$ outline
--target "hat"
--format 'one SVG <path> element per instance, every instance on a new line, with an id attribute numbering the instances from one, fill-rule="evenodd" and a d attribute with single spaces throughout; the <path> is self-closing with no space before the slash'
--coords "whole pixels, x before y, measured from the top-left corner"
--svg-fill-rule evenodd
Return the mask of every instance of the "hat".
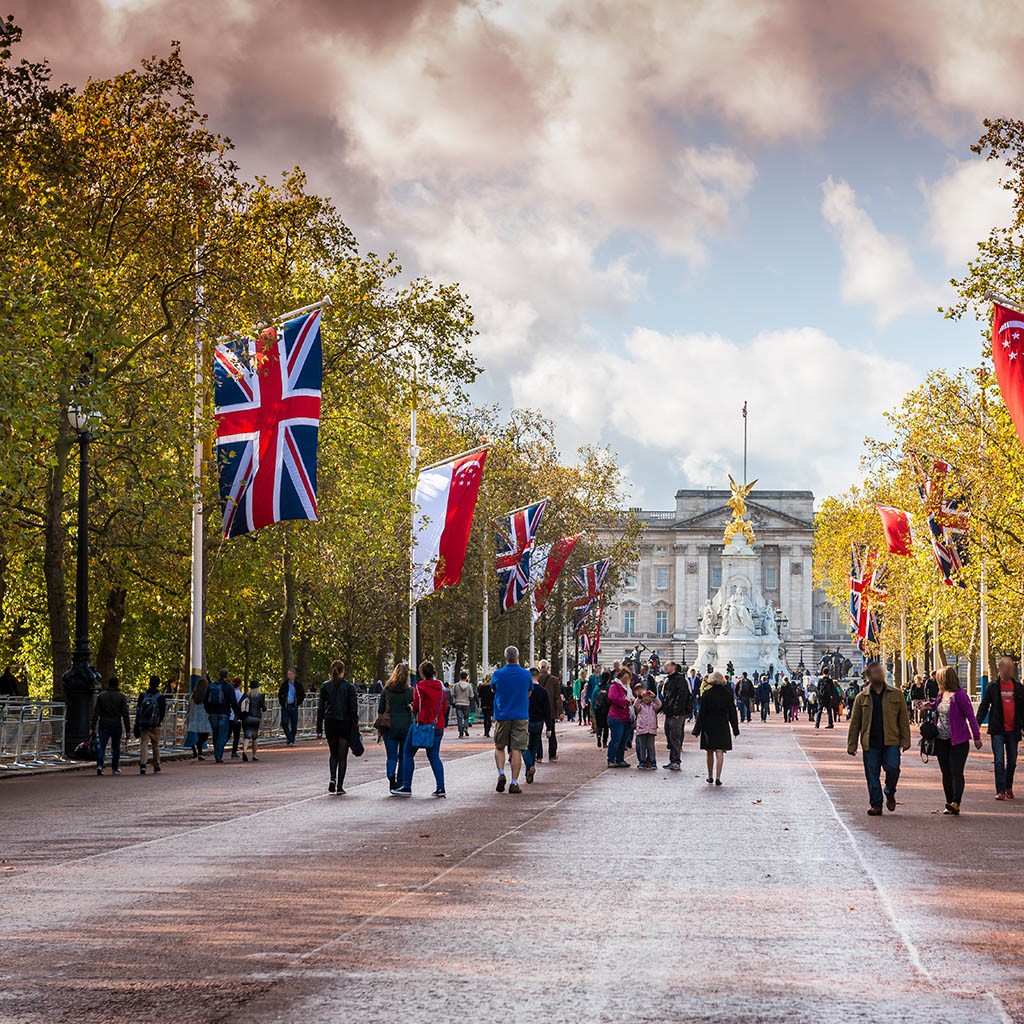
<path id="1" fill-rule="evenodd" d="M 232 680 L 232 684 L 239 687 L 242 685 L 243 681 L 241 677 L 236 677 Z"/>

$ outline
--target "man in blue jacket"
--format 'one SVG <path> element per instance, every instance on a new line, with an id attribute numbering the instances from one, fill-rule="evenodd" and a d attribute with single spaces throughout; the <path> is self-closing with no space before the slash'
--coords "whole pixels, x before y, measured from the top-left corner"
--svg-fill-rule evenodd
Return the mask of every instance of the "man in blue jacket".
<path id="1" fill-rule="evenodd" d="M 494 731 L 495 759 L 498 775 L 496 790 L 500 794 L 506 789 L 506 749 L 508 750 L 512 776 L 508 791 L 511 795 L 523 792 L 519 783 L 519 774 L 522 767 L 523 753 L 529 747 L 529 701 L 532 679 L 530 672 L 519 664 L 519 650 L 514 646 L 509 646 L 505 652 L 505 665 L 494 672 L 491 681 L 494 697 Z"/>

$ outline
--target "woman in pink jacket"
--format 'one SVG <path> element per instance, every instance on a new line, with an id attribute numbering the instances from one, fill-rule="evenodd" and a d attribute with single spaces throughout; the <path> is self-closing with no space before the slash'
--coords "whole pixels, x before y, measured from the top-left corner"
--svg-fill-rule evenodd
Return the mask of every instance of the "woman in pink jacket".
<path id="1" fill-rule="evenodd" d="M 621 669 L 616 678 L 611 681 L 608 691 L 608 722 L 610 735 L 607 746 L 607 765 L 611 768 L 626 768 L 630 766 L 624 759 L 624 754 L 628 729 L 631 724 L 631 706 L 633 702 L 629 689 L 632 678 L 632 674 L 629 669 Z"/>
<path id="2" fill-rule="evenodd" d="M 932 704 L 938 735 L 935 741 L 935 754 L 940 766 L 945 798 L 944 814 L 958 816 L 965 785 L 965 768 L 972 736 L 977 749 L 983 746 L 979 726 L 970 699 L 962 688 L 955 667 L 945 667 L 938 672 L 939 696 Z"/>

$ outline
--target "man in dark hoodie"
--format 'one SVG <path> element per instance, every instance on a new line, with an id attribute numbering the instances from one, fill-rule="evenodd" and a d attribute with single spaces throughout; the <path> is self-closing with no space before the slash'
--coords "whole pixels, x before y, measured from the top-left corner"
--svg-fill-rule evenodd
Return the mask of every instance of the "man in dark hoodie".
<path id="1" fill-rule="evenodd" d="M 669 750 L 669 763 L 665 766 L 668 770 L 681 771 L 681 753 L 687 719 L 692 710 L 693 698 L 689 680 L 683 676 L 678 664 L 674 662 L 666 662 L 665 666 L 668 676 L 662 688 L 662 712 L 664 716 L 666 738 Z"/>
<path id="2" fill-rule="evenodd" d="M 111 745 L 111 760 L 112 774 L 121 774 L 119 765 L 121 752 L 121 738 L 131 730 L 129 705 L 119 686 L 119 679 L 115 676 L 109 679 L 106 690 L 101 691 L 97 697 L 92 714 L 91 725 L 97 736 L 97 775 L 103 775 L 105 754 L 108 741 Z"/>
<path id="3" fill-rule="evenodd" d="M 210 684 L 203 700 L 204 708 L 209 716 L 216 763 L 222 763 L 224 751 L 228 735 L 229 715 L 233 711 L 236 717 L 240 716 L 240 708 L 234 689 L 229 680 L 227 669 L 222 669 L 216 682 Z"/>
<path id="4" fill-rule="evenodd" d="M 550 697 L 545 686 L 540 683 L 537 669 L 531 669 L 532 685 L 529 694 L 529 718 L 528 722 L 529 738 L 528 748 L 523 755 L 523 762 L 526 768 L 526 782 L 532 784 L 536 771 L 536 764 L 543 762 L 543 733 L 546 726 L 550 730 L 553 725 Z"/>

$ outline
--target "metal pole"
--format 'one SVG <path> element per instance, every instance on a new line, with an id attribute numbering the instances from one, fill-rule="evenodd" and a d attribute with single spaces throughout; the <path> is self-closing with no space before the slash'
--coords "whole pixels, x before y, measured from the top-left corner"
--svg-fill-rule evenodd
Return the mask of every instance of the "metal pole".
<path id="1" fill-rule="evenodd" d="M 906 673 L 906 666 L 907 662 L 906 653 L 906 627 L 905 612 L 901 612 L 900 623 L 900 655 L 901 659 L 900 680 L 905 687 L 907 682 Z"/>
<path id="2" fill-rule="evenodd" d="M 564 683 L 568 680 L 568 628 L 566 624 L 563 624 L 562 635 L 562 677 Z"/>
<path id="3" fill-rule="evenodd" d="M 489 656 L 489 583 L 487 574 L 485 571 L 483 590 L 482 633 L 482 661 L 484 676 L 489 672 L 490 659 Z"/>
<path id="4" fill-rule="evenodd" d="M 409 624 L 409 666 L 411 671 L 416 672 L 417 630 L 415 584 L 415 523 L 417 472 L 417 462 L 419 451 L 417 440 L 417 411 L 418 355 L 414 348 L 413 353 L 412 386 L 410 420 L 410 440 L 409 451 L 411 490 L 410 495 L 411 522 L 410 543 Z"/>
<path id="5" fill-rule="evenodd" d="M 979 628 L 980 632 L 981 664 L 979 675 L 979 692 L 984 693 L 988 685 L 989 661 L 989 636 L 987 603 L 988 599 L 986 562 L 983 544 L 984 536 L 983 525 L 980 533 L 981 549 Z M 986 460 L 986 440 L 985 431 L 986 409 L 986 396 L 984 382 L 984 365 L 979 372 L 979 382 L 981 402 L 980 418 L 982 437 L 982 466 L 984 471 Z M 985 491 L 983 487 L 982 496 L 983 503 Z"/>
<path id="6" fill-rule="evenodd" d="M 532 667 L 535 663 L 535 621 L 532 612 L 532 600 L 531 603 L 529 622 L 529 666 Z"/>
<path id="7" fill-rule="evenodd" d="M 193 499 L 191 533 L 190 636 L 190 668 L 189 693 L 193 691 L 202 678 L 204 669 L 204 639 L 205 627 L 203 582 L 204 578 L 204 512 L 202 494 L 204 451 L 203 438 L 205 395 L 204 348 L 200 312 L 205 294 L 201 280 L 201 250 L 196 246 L 196 315 L 194 325 L 194 396 L 193 419 Z"/>
<path id="8" fill-rule="evenodd" d="M 745 399 L 742 412 L 743 418 L 744 437 L 743 446 L 743 483 L 747 484 L 747 452 L 748 448 L 747 444 L 748 434 L 748 413 L 747 402 Z"/>

